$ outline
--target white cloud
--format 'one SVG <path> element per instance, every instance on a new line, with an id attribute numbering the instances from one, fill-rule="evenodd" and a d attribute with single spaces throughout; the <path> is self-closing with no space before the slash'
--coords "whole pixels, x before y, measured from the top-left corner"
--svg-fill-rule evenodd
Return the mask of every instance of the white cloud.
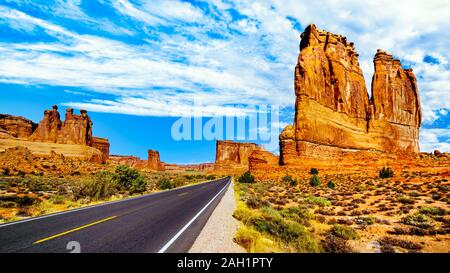
<path id="1" fill-rule="evenodd" d="M 70 102 L 71 106 L 82 105 L 93 110 L 118 112 L 130 114 L 163 115 L 176 105 L 182 108 L 191 105 L 186 97 L 194 94 L 216 109 L 228 104 L 244 103 L 255 104 L 276 104 L 284 106 L 294 106 L 293 73 L 298 53 L 299 33 L 287 17 L 294 18 L 304 27 L 310 23 L 315 23 L 318 27 L 342 34 L 355 43 L 368 87 L 373 73 L 372 59 L 377 48 L 382 48 L 412 64 L 417 77 L 421 95 L 425 125 L 437 120 L 436 110 L 450 109 L 450 75 L 448 63 L 450 56 L 447 48 L 450 38 L 448 17 L 450 6 L 446 0 L 420 1 L 361 1 L 351 0 L 297 1 L 293 0 L 277 1 L 228 1 L 216 0 L 208 2 L 209 14 L 192 4 L 182 1 L 101 1 L 106 5 L 110 3 L 122 22 L 133 22 L 127 26 L 92 18 L 80 7 L 80 1 L 55 1 L 50 4 L 38 4 L 34 1 L 13 1 L 22 5 L 34 6 L 53 14 L 55 10 L 60 10 L 59 16 L 91 24 L 97 23 L 109 32 L 115 32 L 126 35 L 140 34 L 144 36 L 142 44 L 130 44 L 97 35 L 79 34 L 68 26 L 55 23 L 48 19 L 37 18 L 14 9 L 0 6 L 0 22 L 25 32 L 32 32 L 37 28 L 41 28 L 59 41 L 49 43 L 35 42 L 31 40 L 27 43 L 0 42 L 0 81 L 75 87 L 81 87 L 88 91 L 113 94 L 117 99 Z M 439 64 L 428 64 L 422 60 L 427 54 L 439 59 Z M 170 34 L 154 29 L 161 26 L 174 28 Z M 230 9 L 234 9 L 243 17 L 233 20 Z M 212 38 L 208 33 L 213 33 L 221 39 Z"/>
<path id="2" fill-rule="evenodd" d="M 445 128 L 443 129 L 421 129 L 420 134 L 420 145 L 421 151 L 433 152 L 434 150 L 438 150 L 442 152 L 450 152 L 450 129 Z M 444 141 L 440 141 L 439 137 L 445 140 Z"/>

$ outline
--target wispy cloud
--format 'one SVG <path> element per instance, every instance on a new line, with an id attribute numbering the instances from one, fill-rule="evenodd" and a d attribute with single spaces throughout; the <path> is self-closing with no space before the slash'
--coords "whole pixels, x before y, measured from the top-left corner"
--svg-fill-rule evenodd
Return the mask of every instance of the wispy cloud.
<path id="1" fill-rule="evenodd" d="M 7 37 L 0 38 L 0 82 L 61 86 L 61 90 L 75 88 L 95 97 L 62 102 L 73 107 L 83 107 L 89 110 L 137 115 L 181 115 L 193 107 L 191 97 L 199 98 L 211 108 L 211 114 L 233 104 L 273 104 L 292 108 L 294 104 L 293 70 L 297 60 L 300 30 L 310 23 L 314 23 L 320 28 L 345 35 L 355 43 L 368 87 L 373 73 L 372 57 L 379 47 L 399 56 L 405 66 L 413 67 L 418 79 L 426 127 L 437 120 L 441 109 L 450 109 L 450 53 L 447 48 L 450 40 L 448 13 L 450 15 L 450 5 L 447 0 L 414 1 L 364 1 L 348 0 L 298 1 L 294 0 L 272 1 L 215 0 L 206 2 L 122 0 L 106 0 L 92 1 L 102 8 L 92 9 L 79 0 L 63 1 L 0 0 L 0 27 L 29 38 L 18 42 Z M 51 37 L 50 41 L 36 38 L 42 32 Z M 284 122 L 292 118 L 291 110 L 288 117 L 280 117 Z M 114 95 L 107 99 L 102 94 Z M 431 58 L 436 61 L 426 62 Z"/>

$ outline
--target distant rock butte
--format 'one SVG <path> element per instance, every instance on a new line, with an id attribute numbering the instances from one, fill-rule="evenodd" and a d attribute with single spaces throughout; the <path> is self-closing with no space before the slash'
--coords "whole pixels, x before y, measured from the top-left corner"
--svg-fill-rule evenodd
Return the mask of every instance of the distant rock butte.
<path id="1" fill-rule="evenodd" d="M 245 143 L 229 141 L 223 141 L 217 140 L 216 145 L 216 152 L 215 167 L 213 167 L 217 170 L 223 170 L 235 168 L 242 169 L 247 169 L 249 164 L 249 159 L 250 155 L 253 151 L 262 150 L 257 144 L 253 143 Z"/>
<path id="2" fill-rule="evenodd" d="M 411 69 L 403 69 L 400 61 L 380 49 L 376 54 L 374 60 L 375 71 L 372 81 L 372 95 L 369 99 L 363 75 L 353 43 L 347 41 L 346 37 L 319 30 L 313 25 L 309 25 L 301 35 L 300 52 L 295 70 L 295 91 L 296 99 L 294 124 L 286 127 L 280 135 L 280 161 L 282 165 L 296 163 L 302 156 L 311 157 L 333 157 L 349 151 L 371 150 L 385 152 L 419 153 L 418 137 L 421 124 L 421 111 L 419 95 L 415 77 Z"/>
<path id="3" fill-rule="evenodd" d="M 37 127 L 37 124 L 27 119 L 22 117 L 3 114 L 0 114 L 0 138 L 13 138 L 28 139 L 32 134 Z"/>
<path id="4" fill-rule="evenodd" d="M 161 161 L 159 152 L 154 150 L 148 150 L 148 157 L 147 168 L 153 170 L 159 171 L 163 171 L 164 169 L 164 165 Z"/>
<path id="5" fill-rule="evenodd" d="M 101 153 L 93 153 L 92 161 L 102 163 L 106 162 L 108 158 L 110 145 L 108 139 L 95 137 L 92 134 L 92 128 L 93 124 L 86 110 L 80 110 L 80 115 L 73 114 L 73 109 L 67 108 L 64 122 L 61 121 L 57 106 L 56 105 L 50 110 L 45 110 L 43 119 L 37 124 L 25 118 L 8 115 L 0 115 L 0 137 L 6 138 L 9 137 L 37 142 L 44 142 L 63 144 L 71 144 L 88 146 L 97 149 Z"/>

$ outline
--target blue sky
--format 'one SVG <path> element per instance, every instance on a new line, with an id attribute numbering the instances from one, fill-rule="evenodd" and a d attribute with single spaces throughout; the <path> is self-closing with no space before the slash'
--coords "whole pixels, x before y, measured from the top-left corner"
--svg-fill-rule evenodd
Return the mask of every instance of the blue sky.
<path id="1" fill-rule="evenodd" d="M 64 114 L 66 107 L 83 108 L 88 110 L 94 122 L 94 134 L 110 138 L 112 154 L 135 154 L 145 159 L 147 148 L 159 150 L 163 161 L 178 163 L 208 162 L 214 160 L 214 141 L 176 141 L 171 138 L 171 126 L 175 120 L 191 112 L 194 97 L 208 106 L 207 116 L 223 113 L 226 106 L 238 109 L 243 105 L 277 105 L 283 109 L 280 121 L 274 128 L 274 135 L 286 124 L 292 122 L 294 98 L 293 85 L 293 72 L 298 54 L 299 34 L 307 24 L 314 23 L 320 28 L 344 35 L 355 43 L 368 86 L 373 72 L 372 57 L 379 47 L 400 58 L 404 66 L 412 67 L 418 79 L 425 124 L 421 130 L 421 149 L 427 151 L 435 149 L 450 151 L 450 63 L 449 1 L 369 1 L 365 3 L 356 0 L 334 1 L 236 1 L 214 0 L 210 1 L 76 0 L 29 1 L 0 0 L 0 112 L 25 116 L 37 122 L 42 118 L 43 110 L 56 103 Z"/>

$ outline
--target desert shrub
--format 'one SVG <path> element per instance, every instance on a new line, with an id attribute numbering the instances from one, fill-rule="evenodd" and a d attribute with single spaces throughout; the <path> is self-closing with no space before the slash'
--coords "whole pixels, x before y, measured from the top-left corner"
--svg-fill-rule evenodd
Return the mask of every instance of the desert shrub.
<path id="1" fill-rule="evenodd" d="M 331 233 L 336 236 L 343 239 L 348 240 L 359 239 L 359 236 L 357 232 L 352 228 L 347 226 L 339 225 L 333 225 L 332 230 L 331 228 Z"/>
<path id="2" fill-rule="evenodd" d="M 51 186 L 40 180 L 34 179 L 29 181 L 28 181 L 27 185 L 29 189 L 29 191 L 34 192 L 43 191 L 47 191 L 52 190 Z"/>
<path id="3" fill-rule="evenodd" d="M 384 247 L 388 246 L 388 249 L 392 248 L 393 250 L 392 246 L 396 246 L 401 247 L 408 250 L 416 252 L 420 250 L 424 247 L 420 244 L 419 244 L 406 240 L 399 239 L 386 236 L 379 240 L 379 242 L 383 248 Z"/>
<path id="4" fill-rule="evenodd" d="M 121 188 L 125 190 L 129 190 L 131 194 L 132 193 L 140 193 L 145 191 L 147 186 L 147 182 L 145 178 L 136 170 L 124 165 L 122 165 L 117 167 L 115 172 L 114 179 Z"/>
<path id="5" fill-rule="evenodd" d="M 287 175 L 283 177 L 282 180 L 283 183 L 288 184 L 291 186 L 296 186 L 298 184 L 297 180 L 292 177 L 293 176 Z"/>
<path id="6" fill-rule="evenodd" d="M 334 189 L 336 186 L 334 182 L 335 181 L 331 181 L 331 180 L 327 183 L 327 187 L 331 189 Z"/>
<path id="7" fill-rule="evenodd" d="M 2 174 L 4 176 L 9 176 L 10 174 L 10 169 L 6 167 L 4 169 L 3 167 Z"/>
<path id="8" fill-rule="evenodd" d="M 166 178 L 161 178 L 158 183 L 159 185 L 159 189 L 163 190 L 172 189 L 173 187 L 172 183 L 171 183 L 170 179 Z"/>
<path id="9" fill-rule="evenodd" d="M 413 226 L 421 228 L 426 228 L 431 227 L 431 219 L 425 215 L 420 213 L 415 214 L 409 215 L 403 218 L 402 221 L 404 224 Z"/>
<path id="10" fill-rule="evenodd" d="M 248 251 L 246 252 L 254 252 L 257 242 L 261 236 L 262 235 L 258 232 L 252 229 L 245 226 L 242 226 L 237 232 L 234 238 L 235 242 L 240 245 Z"/>
<path id="11" fill-rule="evenodd" d="M 320 185 L 320 181 L 319 177 L 315 174 L 310 178 L 310 185 L 315 187 Z"/>
<path id="12" fill-rule="evenodd" d="M 0 196 L 0 203 L 7 202 L 11 202 L 15 203 L 18 207 L 23 208 L 31 206 L 40 202 L 40 199 L 36 198 L 37 197 L 25 196 L 20 196 L 14 195 L 12 196 Z M 11 205 L 10 203 L 7 204 Z"/>
<path id="13" fill-rule="evenodd" d="M 17 206 L 18 205 L 14 202 L 12 201 L 0 201 L 0 207 L 3 208 L 13 208 Z"/>
<path id="14" fill-rule="evenodd" d="M 394 176 L 394 171 L 389 167 L 383 167 L 379 172 L 379 177 L 382 178 L 390 178 Z"/>
<path id="15" fill-rule="evenodd" d="M 65 202 L 64 197 L 59 195 L 54 195 L 50 197 L 49 201 L 54 204 L 64 204 Z"/>
<path id="16" fill-rule="evenodd" d="M 359 219 L 366 224 L 369 225 L 375 224 L 377 220 L 377 218 L 372 216 L 367 216 L 369 217 L 365 217 L 359 218 Z"/>
<path id="17" fill-rule="evenodd" d="M 263 201 L 259 198 L 255 196 L 254 196 L 252 197 L 251 197 L 246 200 L 246 204 L 249 208 L 256 209 L 257 209 L 263 206 L 267 206 L 268 204 L 268 202 L 267 201 Z"/>
<path id="18" fill-rule="evenodd" d="M 147 186 L 147 182 L 145 178 L 141 175 L 134 180 L 133 180 L 131 185 L 129 189 L 130 193 L 141 193 L 145 191 L 146 191 Z"/>
<path id="19" fill-rule="evenodd" d="M 399 202 L 403 204 L 414 204 L 415 202 L 414 200 L 407 197 L 408 196 L 401 195 L 399 196 L 395 199 Z"/>
<path id="20" fill-rule="evenodd" d="M 239 177 L 238 178 L 238 182 L 241 183 L 255 183 L 255 179 L 253 175 L 248 171 L 247 171 L 244 173 Z"/>
<path id="21" fill-rule="evenodd" d="M 216 178 L 216 176 L 214 175 L 208 175 L 204 178 L 206 178 L 206 180 L 215 180 Z"/>
<path id="22" fill-rule="evenodd" d="M 114 178 L 122 189 L 129 189 L 131 186 L 133 181 L 139 177 L 140 175 L 138 171 L 125 165 L 121 165 L 116 167 Z"/>
<path id="23" fill-rule="evenodd" d="M 306 203 L 315 204 L 321 206 L 330 206 L 331 204 L 331 202 L 327 199 L 323 197 L 309 196 L 308 196 L 304 198 L 304 200 Z"/>
<path id="24" fill-rule="evenodd" d="M 319 172 L 317 168 L 311 168 L 309 173 L 312 175 L 318 175 Z"/>
<path id="25" fill-rule="evenodd" d="M 95 178 L 91 180 L 84 181 L 84 182 L 81 188 L 81 196 L 85 197 L 89 197 L 95 200 L 100 200 L 111 196 L 116 193 L 119 186 L 118 183 L 113 174 L 107 171 L 100 171 L 95 174 Z"/>
<path id="26" fill-rule="evenodd" d="M 424 214 L 433 215 L 445 215 L 446 213 L 446 211 L 444 209 L 436 207 L 432 207 L 422 206 L 424 207 L 420 207 L 420 213 Z"/>
<path id="27" fill-rule="evenodd" d="M 334 253 L 354 253 L 355 251 L 348 243 L 346 240 L 333 235 L 334 234 L 328 234 L 322 244 L 322 246 L 325 252 Z"/>

